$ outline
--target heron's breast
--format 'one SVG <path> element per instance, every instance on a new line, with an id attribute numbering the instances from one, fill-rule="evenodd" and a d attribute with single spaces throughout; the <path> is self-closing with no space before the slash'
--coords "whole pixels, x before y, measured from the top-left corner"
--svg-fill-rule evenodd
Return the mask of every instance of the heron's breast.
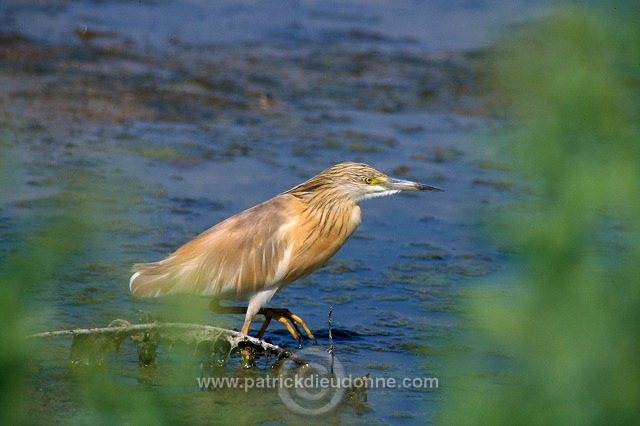
<path id="1" fill-rule="evenodd" d="M 357 228 L 361 221 L 360 208 L 356 205 L 332 213 L 328 213 L 324 216 L 317 215 L 300 222 L 293 232 L 293 249 L 287 273 L 284 278 L 281 287 L 309 274 L 318 268 L 337 252 Z"/>

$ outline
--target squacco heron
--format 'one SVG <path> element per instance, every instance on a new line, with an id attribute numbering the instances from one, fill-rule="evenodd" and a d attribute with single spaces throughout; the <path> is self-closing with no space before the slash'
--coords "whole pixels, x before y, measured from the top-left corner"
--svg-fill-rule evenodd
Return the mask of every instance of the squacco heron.
<path id="1" fill-rule="evenodd" d="M 361 222 L 361 213 L 358 203 L 367 199 L 399 193 L 404 190 L 413 191 L 442 191 L 435 187 L 410 181 L 392 178 L 364 164 L 346 162 L 331 167 L 316 176 L 265 202 L 235 215 L 215 225 L 184 245 L 161 261 L 134 265 L 129 287 L 134 296 L 153 297 L 181 293 L 188 293 L 214 298 L 209 307 L 217 313 L 246 313 L 241 333 L 247 335 L 253 317 L 257 314 L 265 315 L 265 321 L 256 337 L 261 338 L 272 318 L 284 324 L 295 339 L 301 339 L 298 323 L 310 338 L 315 338 L 303 320 L 286 309 L 273 309 L 263 308 L 278 290 L 316 270 L 338 251 Z M 248 308 L 221 306 L 218 301 L 228 299 L 248 302 Z"/>

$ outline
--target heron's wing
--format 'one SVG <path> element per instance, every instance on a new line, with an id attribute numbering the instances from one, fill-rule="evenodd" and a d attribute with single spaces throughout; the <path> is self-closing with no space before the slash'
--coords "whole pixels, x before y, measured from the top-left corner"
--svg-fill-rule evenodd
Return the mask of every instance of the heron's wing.
<path id="1" fill-rule="evenodd" d="M 216 225 L 192 240 L 162 261 L 135 265 L 130 282 L 130 287 L 133 294 L 140 297 L 154 297 L 175 293 L 187 293 L 224 298 L 245 298 L 256 292 L 266 288 L 278 286 L 287 272 L 291 258 L 293 247 L 290 241 L 290 230 L 295 221 L 295 212 L 289 207 L 291 196 L 281 195 L 259 205 L 235 215 Z"/>

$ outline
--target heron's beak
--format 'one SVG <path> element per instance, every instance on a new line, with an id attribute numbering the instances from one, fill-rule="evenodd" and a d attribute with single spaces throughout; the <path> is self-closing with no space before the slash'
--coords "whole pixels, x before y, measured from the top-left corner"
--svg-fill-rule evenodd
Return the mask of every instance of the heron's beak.
<path id="1" fill-rule="evenodd" d="M 383 182 L 378 183 L 378 185 L 384 188 L 391 190 L 421 191 L 444 192 L 443 190 L 436 187 L 424 184 L 411 181 L 392 178 L 387 178 L 387 180 Z"/>

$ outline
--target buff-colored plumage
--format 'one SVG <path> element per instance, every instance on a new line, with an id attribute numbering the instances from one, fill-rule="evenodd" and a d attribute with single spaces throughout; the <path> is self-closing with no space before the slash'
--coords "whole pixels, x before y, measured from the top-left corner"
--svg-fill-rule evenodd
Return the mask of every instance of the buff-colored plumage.
<path id="1" fill-rule="evenodd" d="M 434 187 L 390 178 L 367 165 L 354 163 L 342 163 L 328 169 L 311 179 L 263 203 L 235 215 L 217 224 L 181 247 L 162 261 L 135 265 L 130 282 L 131 293 L 140 297 L 155 297 L 178 293 L 187 293 L 212 297 L 216 300 L 232 299 L 249 302 L 242 333 L 247 334 L 252 317 L 259 312 L 268 315 L 267 310 L 260 310 L 278 290 L 315 270 L 335 254 L 359 225 L 361 218 L 358 202 L 364 199 L 396 193 L 402 190 L 440 191 Z M 299 322 L 310 333 L 303 322 L 290 313 L 286 317 L 294 322 Z M 276 318 L 292 329 L 279 314 Z"/>

